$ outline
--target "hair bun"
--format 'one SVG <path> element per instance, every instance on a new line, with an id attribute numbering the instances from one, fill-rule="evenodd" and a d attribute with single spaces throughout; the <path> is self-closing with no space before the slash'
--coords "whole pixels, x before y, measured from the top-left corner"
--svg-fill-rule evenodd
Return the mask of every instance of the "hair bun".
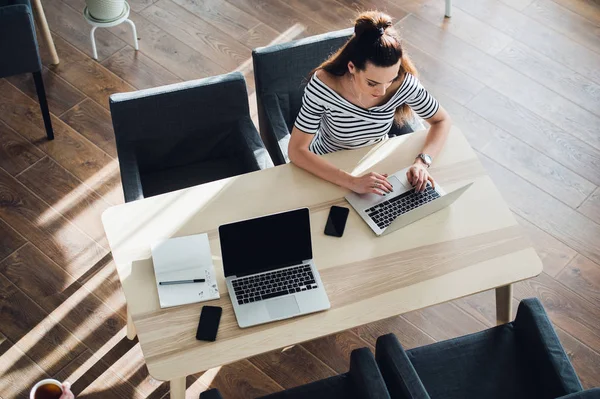
<path id="1" fill-rule="evenodd" d="M 375 11 L 368 11 L 370 12 L 365 12 L 359 15 L 355 22 L 354 32 L 357 37 L 365 35 L 376 35 L 379 37 L 385 34 L 387 28 L 392 26 L 392 20 L 390 16 L 381 12 Z"/>

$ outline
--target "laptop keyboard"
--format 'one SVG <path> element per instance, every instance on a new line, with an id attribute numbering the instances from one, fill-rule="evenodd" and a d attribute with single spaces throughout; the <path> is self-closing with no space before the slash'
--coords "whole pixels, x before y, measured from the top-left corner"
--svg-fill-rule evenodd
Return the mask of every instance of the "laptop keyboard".
<path id="1" fill-rule="evenodd" d="M 428 184 L 424 192 L 417 192 L 413 189 L 391 199 L 376 205 L 366 210 L 366 211 L 369 216 L 377 225 L 380 229 L 384 229 L 387 227 L 399 216 L 433 200 L 441 196 Z"/>
<path id="2" fill-rule="evenodd" d="M 317 288 L 316 282 L 310 266 L 308 264 L 294 267 L 237 279 L 232 281 L 232 285 L 239 305 L 245 304 Z"/>

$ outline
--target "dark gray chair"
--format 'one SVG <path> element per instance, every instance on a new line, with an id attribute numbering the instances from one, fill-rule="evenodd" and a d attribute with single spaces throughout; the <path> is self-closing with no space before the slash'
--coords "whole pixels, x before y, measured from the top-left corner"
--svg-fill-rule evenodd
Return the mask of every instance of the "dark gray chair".
<path id="1" fill-rule="evenodd" d="M 277 165 L 288 163 L 288 144 L 291 131 L 302 104 L 302 97 L 309 73 L 343 45 L 353 34 L 354 29 L 350 28 L 281 44 L 254 49 L 252 53 L 257 99 L 260 132 L 273 161 Z"/>
<path id="2" fill-rule="evenodd" d="M 133 92 L 110 95 L 110 107 L 115 135 L 123 188 L 126 202 L 160 194 L 273 166 L 272 162 L 250 117 L 246 84 L 242 74 L 237 72 L 224 75 Z"/>
<path id="3" fill-rule="evenodd" d="M 0 0 L 0 78 L 25 73 L 32 73 L 34 80 L 48 140 L 52 140 L 54 136 L 41 72 L 42 70 L 31 7 L 29 0 Z"/>
<path id="4" fill-rule="evenodd" d="M 391 399 L 371 351 L 367 347 L 354 350 L 351 354 L 350 368 L 347 373 L 331 377 L 305 385 L 264 396 L 260 399 L 383 399 Z M 217 389 L 212 389 L 200 394 L 200 399 L 223 399 Z"/>
<path id="5" fill-rule="evenodd" d="M 405 351 L 392 333 L 378 338 L 376 346 L 376 359 L 391 396 L 395 398 L 433 399 L 506 398 L 549 398 L 599 398 L 600 389 L 584 391 L 582 386 L 538 298 L 524 299 L 519 306 L 516 318 L 513 322 L 473 334 Z"/>

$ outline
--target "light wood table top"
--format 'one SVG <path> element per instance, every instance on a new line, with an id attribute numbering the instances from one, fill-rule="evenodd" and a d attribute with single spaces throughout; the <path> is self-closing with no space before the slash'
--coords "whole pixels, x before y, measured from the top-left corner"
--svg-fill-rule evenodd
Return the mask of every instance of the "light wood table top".
<path id="1" fill-rule="evenodd" d="M 473 181 L 473 186 L 451 206 L 387 236 L 377 237 L 352 208 L 343 238 L 326 237 L 323 232 L 330 205 L 349 206 L 343 198 L 348 191 L 320 179 L 290 164 L 218 181 L 110 208 L 103 214 L 103 222 L 124 291 L 129 313 L 133 320 L 150 374 L 158 380 L 173 380 L 214 367 L 386 318 L 530 278 L 542 272 L 542 263 L 461 132 L 453 127 L 446 146 L 431 168 L 432 175 L 447 192 Z M 244 329 L 238 327 L 224 280 L 217 226 L 225 223 L 301 207 L 310 208 L 314 261 L 320 273 L 331 303 L 331 310 Z M 160 310 L 151 258 L 150 246 L 155 240 L 208 232 L 221 296 L 218 300 Z M 426 132 L 418 132 L 385 141 L 372 147 L 329 154 L 324 157 L 339 167 L 356 175 L 372 170 L 390 174 L 409 165 L 423 145 Z M 206 304 L 224 307 L 216 343 L 197 341 L 195 335 L 201 308 Z"/>

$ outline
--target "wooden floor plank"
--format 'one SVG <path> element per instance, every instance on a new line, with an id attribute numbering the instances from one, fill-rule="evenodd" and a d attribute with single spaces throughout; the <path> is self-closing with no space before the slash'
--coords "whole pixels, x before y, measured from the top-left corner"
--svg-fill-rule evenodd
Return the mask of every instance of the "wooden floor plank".
<path id="1" fill-rule="evenodd" d="M 503 3 L 516 9 L 521 11 L 525 9 L 528 5 L 532 3 L 534 0 L 499 0 Z"/>
<path id="2" fill-rule="evenodd" d="M 596 185 L 556 161 L 534 147 L 527 144 L 508 132 L 521 133 L 521 131 L 511 129 L 515 121 L 508 122 L 507 131 L 499 128 L 488 121 L 455 103 L 445 95 L 439 98 L 440 102 L 450 113 L 456 125 L 460 127 L 472 144 L 475 148 L 495 161 L 508 168 L 518 175 L 574 208 L 578 207 L 595 189 Z M 501 108 L 489 109 L 490 105 L 486 102 L 487 97 L 478 95 L 465 106 L 474 108 L 484 114 L 491 113 L 490 119 L 501 113 Z M 435 96 L 439 93 L 450 94 L 451 90 L 434 85 L 432 89 Z M 504 115 L 500 118 L 510 119 L 511 115 Z M 541 134 L 549 134 L 545 131 L 540 131 Z M 564 152 L 556 151 L 565 157 Z M 424 82 L 429 88 L 429 81 Z M 494 92 L 499 98 L 503 96 Z M 596 174 L 596 170 L 588 173 Z M 564 145 L 560 140 L 557 144 Z M 493 91 L 487 88 L 483 91 Z M 532 141 L 531 137 L 526 139 Z"/>
<path id="3" fill-rule="evenodd" d="M 117 158 L 116 144 L 115 139 L 110 112 L 91 99 L 88 98 L 81 103 L 77 105 L 61 116 L 61 119 L 74 130 L 89 140 L 113 158 Z"/>
<path id="4" fill-rule="evenodd" d="M 85 95 L 51 71 L 45 67 L 42 70 L 42 76 L 49 108 L 54 115 L 61 115 L 78 103 L 85 99 Z M 20 74 L 7 78 L 8 81 L 35 101 L 39 103 L 35 86 L 32 74 Z"/>
<path id="5" fill-rule="evenodd" d="M 511 37 L 490 26 L 484 21 L 478 19 L 458 8 L 453 8 L 452 18 L 445 18 L 445 2 L 434 0 L 411 0 L 401 3 L 404 9 L 437 26 L 470 44 L 487 53 L 493 55 L 498 53 L 507 45 L 514 40 Z M 402 23 L 400 22 L 397 26 L 402 30 Z"/>
<path id="6" fill-rule="evenodd" d="M 395 335 L 405 349 L 411 349 L 416 347 L 423 346 L 435 342 L 433 338 L 429 336 L 409 322 L 402 316 L 395 316 L 390 318 L 358 327 L 353 329 L 359 337 L 368 343 L 374 348 L 378 337 L 391 333 Z"/>
<path id="7" fill-rule="evenodd" d="M 76 278 L 84 274 L 88 268 L 103 257 L 107 251 L 99 246 L 69 222 L 28 191 L 21 183 L 0 170 L 0 191 L 3 197 L 9 199 L 0 203 L 0 217 L 26 239 L 30 241 L 39 248 L 49 257 Z"/>
<path id="8" fill-rule="evenodd" d="M 239 399 L 252 398 L 259 397 L 282 390 L 283 388 L 270 378 L 258 369 L 248 360 L 244 360 L 206 371 L 198 375 L 195 375 L 204 386 L 218 389 L 224 398 Z"/>
<path id="9" fill-rule="evenodd" d="M 250 58 L 250 50 L 228 35 L 216 29 L 205 21 L 194 15 L 170 0 L 160 0 L 144 10 L 141 15 L 151 22 L 160 27 L 166 32 L 194 49 L 205 58 L 205 65 L 215 64 L 213 73 L 217 73 L 234 70 Z"/>
<path id="10" fill-rule="evenodd" d="M 600 9 L 596 0 L 552 0 L 556 3 L 572 11 L 594 23 L 596 26 L 600 26 Z"/>
<path id="11" fill-rule="evenodd" d="M 77 279 L 78 283 L 84 286 L 125 321 L 127 317 L 127 312 L 125 299 L 120 281 L 118 277 L 115 264 L 111 254 L 107 254 L 104 258 L 89 268 L 87 272 L 82 276 Z"/>
<path id="12" fill-rule="evenodd" d="M 36 362 L 42 369 L 51 374 L 60 370 L 85 350 L 85 346 L 54 320 L 48 318 L 46 313 L 2 274 L 0 274 L 0 318 L 3 322 L 0 328 L 0 332 L 13 342 L 14 346 Z M 6 373 L 18 371 L 17 365 L 12 365 Z"/>
<path id="13" fill-rule="evenodd" d="M 548 24 L 541 23 L 495 0 L 454 0 L 454 6 L 461 9 L 486 23 L 543 54 L 600 84 L 600 69 L 596 66 L 600 65 L 600 54 L 594 52 L 549 27 Z"/>
<path id="14" fill-rule="evenodd" d="M 116 162 L 107 154 L 79 135 L 58 118 L 52 118 L 53 127 L 55 132 L 55 140 L 47 141 L 42 119 L 39 108 L 35 102 L 4 81 L 0 81 L 0 108 L 5 109 L 0 116 L 6 124 L 28 139 L 62 166 L 81 180 L 86 181 L 92 180 L 96 185 L 92 187 L 101 194 L 113 198 L 115 190 L 120 193 L 120 181 Z"/>
<path id="15" fill-rule="evenodd" d="M 597 372 L 600 370 L 600 354 L 592 350 L 577 340 L 571 335 L 567 333 L 559 327 L 556 331 L 559 338 L 583 385 L 585 389 L 595 388 L 600 386 L 600 373 Z"/>
<path id="16" fill-rule="evenodd" d="M 427 78 L 427 90 L 438 93 L 443 93 L 460 104 L 465 104 L 479 93 L 486 85 L 471 78 L 454 68 L 450 67 L 445 63 L 425 53 L 415 46 L 408 42 L 405 42 L 403 47 L 414 63 L 418 70 L 419 75 Z"/>
<path id="17" fill-rule="evenodd" d="M 87 55 L 91 56 L 92 52 L 92 44 L 89 34 L 91 30 L 92 26 L 87 23 L 81 12 L 72 8 L 64 2 L 60 0 L 45 0 L 44 5 L 44 12 L 51 30 L 76 47 Z M 127 43 L 117 37 L 107 30 L 100 28 L 95 33 L 98 58 L 101 61 L 107 58 L 124 47 Z M 62 59 L 61 51 L 57 50 L 58 53 Z"/>
<path id="18" fill-rule="evenodd" d="M 516 219 L 524 230 L 526 234 L 531 240 L 534 247 L 538 255 L 541 259 L 543 263 L 543 268 L 544 272 L 553 277 L 560 273 L 564 268 L 578 253 L 563 243 L 525 219 L 517 215 L 514 215 Z"/>
<path id="19" fill-rule="evenodd" d="M 329 30 L 335 30 L 348 28 L 354 26 L 354 21 L 357 15 L 355 11 L 336 1 L 325 2 L 318 0 L 287 0 L 285 3 L 301 13 L 306 17 L 310 18 Z"/>
<path id="20" fill-rule="evenodd" d="M 0 121 L 0 167 L 12 175 L 16 175 L 37 162 L 46 155 L 34 146 L 22 136 L 17 133 L 7 125 Z"/>
<path id="21" fill-rule="evenodd" d="M 255 0 L 251 1 L 245 0 L 227 0 L 227 2 L 253 16 L 268 26 L 279 32 L 285 32 L 289 29 L 294 31 L 298 30 L 302 31 L 301 37 L 324 33 L 331 30 L 319 24 L 283 2 L 279 0 Z"/>
<path id="22" fill-rule="evenodd" d="M 227 34 L 234 39 L 239 39 L 247 34 L 248 31 L 256 27 L 261 23 L 258 19 L 234 6 L 226 1 L 216 0 L 205 0 L 200 2 L 192 0 L 174 0 L 174 2 L 185 9 L 190 13 L 204 20 L 212 25 L 214 30 L 218 30 Z"/>
<path id="23" fill-rule="evenodd" d="M 166 69 L 149 58 L 143 52 L 137 51 L 129 46 L 127 46 L 103 62 L 102 63 L 105 67 L 123 79 L 137 89 L 144 89 L 176 83 L 182 80 L 174 75 Z"/>
<path id="24" fill-rule="evenodd" d="M 558 93 L 591 112 L 600 115 L 600 85 L 575 72 L 547 57 L 539 53 L 533 49 L 515 41 L 502 50 L 496 57 L 501 61 Z"/>
<path id="25" fill-rule="evenodd" d="M 451 303 L 445 303 L 409 313 L 402 316 L 415 326 L 437 341 L 440 341 L 454 338 L 483 330 L 487 327 Z"/>
<path id="26" fill-rule="evenodd" d="M 596 52 L 600 53 L 600 27 L 587 19 L 550 0 L 536 0 L 523 11 L 524 14 L 547 26 L 550 26 L 564 35 Z"/>
<path id="27" fill-rule="evenodd" d="M 357 336 L 354 332 L 347 331 L 303 343 L 301 346 L 332 369 L 338 374 L 342 374 L 348 372 L 350 364 L 350 356 L 353 350 L 368 347 L 368 344 Z M 374 353 L 374 346 L 369 349 Z"/>
<path id="28" fill-rule="evenodd" d="M 20 248 L 27 243 L 27 240 L 11 227 L 0 219 L 0 263 Z"/>
<path id="29" fill-rule="evenodd" d="M 592 220 L 593 220 L 600 225 L 600 187 L 578 208 L 579 212 L 580 212 Z"/>
<path id="30" fill-rule="evenodd" d="M 45 378 L 49 378 L 49 375 L 11 342 L 0 331 L 0 374 L 2 377 L 0 380 L 0 397 L 5 398 L 29 398 L 30 387 L 37 382 Z"/>
<path id="31" fill-rule="evenodd" d="M 100 195 L 93 191 L 70 173 L 47 157 L 20 174 L 17 178 L 20 182 L 31 189 L 36 195 L 49 204 L 101 246 L 108 250 L 109 246 L 104 231 L 101 219 L 102 213 L 111 206 L 102 199 Z"/>
<path id="32" fill-rule="evenodd" d="M 134 91 L 135 88 L 116 75 L 111 72 L 96 61 L 92 60 L 64 40 L 56 40 L 55 43 L 58 51 L 63 58 L 59 64 L 51 67 L 51 70 L 104 107 L 108 110 L 108 96 L 115 93 Z"/>
<path id="33" fill-rule="evenodd" d="M 590 145 L 584 141 L 575 139 L 572 134 L 576 128 L 566 131 L 555 126 L 551 123 L 524 108 L 510 98 L 486 87 L 466 106 L 497 126 L 501 126 L 504 130 L 538 150 L 596 185 L 600 185 L 600 150 Z"/>
<path id="34" fill-rule="evenodd" d="M 600 309 L 592 303 L 575 293 L 547 275 L 543 273 L 539 276 L 519 283 L 514 286 L 514 296 L 519 300 L 535 296 L 539 298 L 553 323 L 558 327 L 576 337 L 583 343 L 592 348 L 600 348 Z"/>
<path id="35" fill-rule="evenodd" d="M 187 45 L 170 35 L 158 26 L 150 22 L 138 13 L 131 13 L 130 18 L 136 25 L 138 36 L 140 39 L 139 46 L 141 51 L 152 60 L 183 80 L 190 80 L 202 78 L 226 72 L 226 70 L 197 52 Z M 127 38 L 131 34 L 128 26 L 120 25 L 111 29 L 119 37 Z"/>
<path id="36" fill-rule="evenodd" d="M 405 39 L 422 50 L 453 66 L 457 69 L 487 85 L 517 103 L 567 131 L 596 148 L 600 150 L 600 137 L 597 133 L 597 127 L 600 123 L 600 117 L 574 104 L 553 91 L 523 75 L 494 58 L 450 35 L 445 33 L 440 29 L 410 14 L 403 21 L 403 35 Z"/>
<path id="37" fill-rule="evenodd" d="M 600 265 L 595 263 L 581 255 L 577 255 L 562 271 L 556 278 L 557 280 L 593 303 L 600 304 Z"/>
<path id="38" fill-rule="evenodd" d="M 239 37 L 238 40 L 241 44 L 251 49 L 253 49 L 273 44 L 280 42 L 281 34 L 272 28 L 261 22 L 256 26 L 250 29 L 244 34 Z M 297 36 L 290 36 L 283 40 L 285 41 L 294 40 Z"/>
<path id="39" fill-rule="evenodd" d="M 287 389 L 302 385 L 336 375 L 334 371 L 299 345 L 297 345 L 278 351 L 274 351 L 270 352 L 250 358 L 249 361 L 261 370 L 283 388 Z"/>
<path id="40" fill-rule="evenodd" d="M 597 239 L 600 235 L 600 226 L 542 191 L 536 188 L 513 173 L 483 155 L 480 159 L 487 171 L 507 202 L 510 208 L 517 214 L 558 239 L 572 248 L 593 260 L 600 261 L 600 248 L 597 244 Z"/>

